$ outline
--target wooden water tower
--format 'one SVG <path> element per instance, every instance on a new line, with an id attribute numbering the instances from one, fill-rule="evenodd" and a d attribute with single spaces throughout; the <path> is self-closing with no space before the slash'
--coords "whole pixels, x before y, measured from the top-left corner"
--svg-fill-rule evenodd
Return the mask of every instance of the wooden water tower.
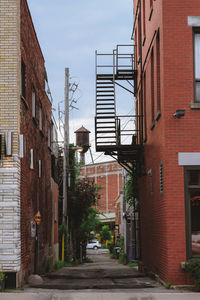
<path id="1" fill-rule="evenodd" d="M 82 147 L 84 151 L 80 152 L 80 158 L 81 162 L 85 163 L 85 154 L 88 150 L 90 146 L 89 143 L 89 137 L 90 131 L 86 129 L 86 128 L 82 126 L 82 127 L 75 131 L 76 137 L 76 146 L 78 147 Z"/>

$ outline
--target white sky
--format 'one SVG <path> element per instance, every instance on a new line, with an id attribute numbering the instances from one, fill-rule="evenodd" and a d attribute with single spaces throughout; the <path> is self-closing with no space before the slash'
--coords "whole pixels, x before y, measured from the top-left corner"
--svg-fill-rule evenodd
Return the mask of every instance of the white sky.
<path id="1" fill-rule="evenodd" d="M 76 97 L 80 98 L 76 105 L 79 109 L 70 112 L 70 142 L 74 142 L 75 136 L 74 131 L 83 125 L 86 128 L 91 131 L 90 138 L 90 142 L 92 146 L 92 151 L 95 162 L 106 159 L 104 155 L 97 159 L 101 153 L 95 153 L 94 146 L 94 126 L 95 104 L 95 49 L 102 53 L 111 53 L 117 44 L 131 44 L 131 38 L 133 19 L 133 0 L 56 0 L 27 0 L 28 2 L 33 21 L 38 38 L 45 60 L 49 83 L 53 99 L 54 116 L 57 120 L 58 102 L 64 100 L 64 70 L 67 66 L 70 70 L 71 82 L 75 81 L 79 83 L 79 89 Z M 125 107 L 123 102 L 123 113 L 127 114 L 130 110 L 130 104 Z M 89 152 L 86 155 L 86 162 L 91 163 Z M 108 156 L 107 160 L 112 160 Z"/>

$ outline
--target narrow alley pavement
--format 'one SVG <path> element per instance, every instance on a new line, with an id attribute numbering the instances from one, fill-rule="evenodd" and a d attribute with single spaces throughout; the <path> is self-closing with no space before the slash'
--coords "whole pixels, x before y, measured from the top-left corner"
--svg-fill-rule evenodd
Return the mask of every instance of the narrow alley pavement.
<path id="1" fill-rule="evenodd" d="M 97 250 L 88 250 L 87 257 L 93 262 L 84 264 L 74 267 L 65 267 L 55 272 L 54 272 L 43 278 L 44 279 L 43 283 L 35 285 L 36 284 L 32 284 L 31 287 L 35 287 L 48 289 L 50 288 L 67 290 L 70 289 L 80 290 L 81 289 L 119 289 L 142 288 L 154 288 L 159 286 L 159 284 L 153 280 L 147 277 L 140 273 L 135 269 L 128 266 L 123 265 L 119 264 L 116 260 L 110 259 L 108 250 L 101 249 Z"/>
<path id="2" fill-rule="evenodd" d="M 87 256 L 93 261 L 76 267 L 66 267 L 54 272 L 43 278 L 43 283 L 41 284 L 25 286 L 24 290 L 9 291 L 9 293 L 0 293 L 0 300 L 83 300 L 109 300 L 113 299 L 118 300 L 167 300 L 171 299 L 176 300 L 196 300 L 200 298 L 199 293 L 193 293 L 188 290 L 172 289 L 168 290 L 157 282 L 147 277 L 140 273 L 135 269 L 128 266 L 121 265 L 116 261 L 110 259 L 109 254 L 107 250 L 99 249 L 101 250 L 89 250 Z"/>

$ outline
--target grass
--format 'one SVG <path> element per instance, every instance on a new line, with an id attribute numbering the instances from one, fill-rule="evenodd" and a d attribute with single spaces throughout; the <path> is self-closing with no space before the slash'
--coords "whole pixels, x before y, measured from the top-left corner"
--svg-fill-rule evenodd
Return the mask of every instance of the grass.
<path id="1" fill-rule="evenodd" d="M 137 267 L 138 266 L 138 262 L 131 262 L 127 264 L 129 265 L 127 266 L 132 267 Z"/>

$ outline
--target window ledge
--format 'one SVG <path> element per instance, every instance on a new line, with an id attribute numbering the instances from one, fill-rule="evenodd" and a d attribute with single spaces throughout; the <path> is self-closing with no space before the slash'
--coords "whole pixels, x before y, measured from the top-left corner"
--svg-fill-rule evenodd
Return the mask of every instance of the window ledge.
<path id="1" fill-rule="evenodd" d="M 190 108 L 193 109 L 200 109 L 200 102 L 192 102 L 194 103 L 190 103 Z"/>
<path id="2" fill-rule="evenodd" d="M 150 10 L 149 21 L 151 20 L 153 11 L 153 5 Z"/>

